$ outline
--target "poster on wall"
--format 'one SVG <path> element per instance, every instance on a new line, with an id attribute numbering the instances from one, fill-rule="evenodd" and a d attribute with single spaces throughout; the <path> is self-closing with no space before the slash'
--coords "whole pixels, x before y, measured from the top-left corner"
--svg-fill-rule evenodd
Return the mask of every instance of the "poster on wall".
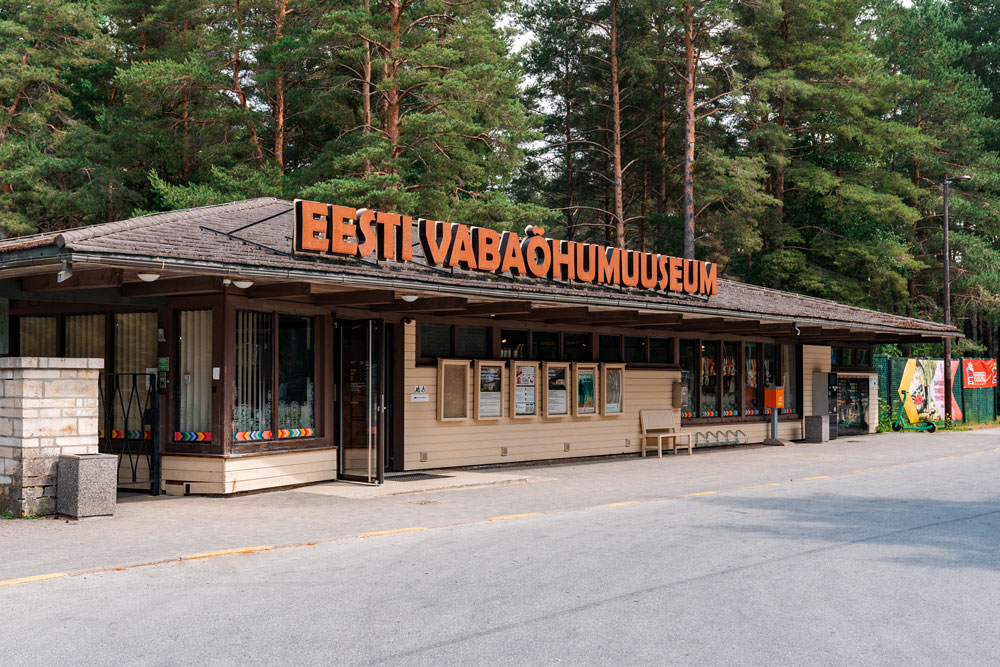
<path id="1" fill-rule="evenodd" d="M 963 380 L 965 388 L 989 388 L 997 386 L 997 359 L 967 359 L 962 361 L 963 369 Z"/>
<path id="2" fill-rule="evenodd" d="M 908 420 L 912 423 L 920 421 L 941 421 L 945 420 L 944 395 L 944 364 L 942 360 L 928 359 L 908 359 L 904 368 L 897 391 L 901 401 L 905 390 L 907 395 L 904 407 Z M 956 362 L 951 364 L 953 396 L 952 405 L 952 419 L 958 421 L 963 419 L 962 409 L 954 396 L 955 380 L 960 364 Z"/>
<path id="3" fill-rule="evenodd" d="M 514 381 L 514 416 L 527 416 L 536 415 L 537 365 L 532 364 L 515 364 Z"/>
<path id="4" fill-rule="evenodd" d="M 546 365 L 546 416 L 563 416 L 569 414 L 568 391 L 569 381 L 568 376 L 569 366 L 562 365 L 556 366 Z"/>
<path id="5" fill-rule="evenodd" d="M 578 368 L 576 375 L 576 414 L 581 415 L 596 414 L 596 368 L 592 367 L 587 368 Z"/>
<path id="6" fill-rule="evenodd" d="M 623 413 L 623 384 L 624 366 L 603 365 L 603 391 L 604 409 L 603 414 L 608 415 L 615 415 Z"/>
<path id="7" fill-rule="evenodd" d="M 499 363 L 493 363 L 477 362 L 477 369 L 478 384 L 477 389 L 477 417 L 481 419 L 500 418 L 502 414 L 502 397 L 503 365 Z"/>

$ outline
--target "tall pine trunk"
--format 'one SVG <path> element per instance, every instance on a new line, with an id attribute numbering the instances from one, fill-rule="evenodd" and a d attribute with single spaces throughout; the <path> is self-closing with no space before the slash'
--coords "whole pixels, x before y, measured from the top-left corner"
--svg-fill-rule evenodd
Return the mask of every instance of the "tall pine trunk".
<path id="1" fill-rule="evenodd" d="M 696 113 L 695 96 L 696 66 L 694 38 L 693 9 L 690 1 L 684 4 L 685 88 L 685 136 L 683 170 L 683 219 L 684 223 L 683 246 L 684 258 L 694 259 L 695 253 L 694 245 L 695 231 L 694 186 L 695 132 Z"/>
<path id="2" fill-rule="evenodd" d="M 612 8 L 610 28 L 610 64 L 612 107 L 612 130 L 614 221 L 615 227 L 616 243 L 621 249 L 625 247 L 625 223 L 623 188 L 623 178 L 621 132 L 621 116 L 618 51 L 619 44 L 618 23 L 619 2 L 615 0 L 612 4 Z"/>

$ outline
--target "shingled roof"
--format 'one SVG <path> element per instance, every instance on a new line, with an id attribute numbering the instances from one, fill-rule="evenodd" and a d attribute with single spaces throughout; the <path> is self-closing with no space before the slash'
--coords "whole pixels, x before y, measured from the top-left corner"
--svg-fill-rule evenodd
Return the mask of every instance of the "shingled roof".
<path id="1" fill-rule="evenodd" d="M 206 273 L 230 275 L 236 274 L 292 280 L 416 289 L 485 297 L 691 313 L 714 316 L 757 318 L 923 335 L 957 336 L 958 330 L 942 324 L 849 306 L 830 301 L 722 279 L 718 280 L 718 294 L 712 298 L 560 281 L 555 288 L 553 281 L 527 277 L 513 277 L 460 269 L 448 270 L 426 266 L 419 244 L 414 249 L 414 262 L 366 261 L 347 257 L 292 255 L 293 203 L 269 197 L 155 214 L 56 233 L 43 234 L 0 241 L 0 268 L 30 263 L 34 251 L 45 248 L 60 255 L 134 268 L 157 266 Z"/>

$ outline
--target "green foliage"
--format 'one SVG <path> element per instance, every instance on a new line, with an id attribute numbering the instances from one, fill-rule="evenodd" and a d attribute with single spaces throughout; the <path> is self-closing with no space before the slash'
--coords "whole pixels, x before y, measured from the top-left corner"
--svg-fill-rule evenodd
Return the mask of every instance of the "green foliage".
<path id="1" fill-rule="evenodd" d="M 697 0 L 686 2 L 639 0 L 293 0 L 156 0 L 51 0 L 39 4 L 15 0 L 0 8 L 0 231 L 21 234 L 122 219 L 132 214 L 260 196 L 307 197 L 510 229 L 542 223 L 552 236 L 615 244 L 615 192 L 621 191 L 626 245 L 674 254 L 683 252 L 686 28 L 698 25 L 694 178 L 696 256 L 720 263 L 723 276 L 912 316 L 942 318 L 942 181 L 947 175 L 975 174 L 950 189 L 953 317 L 970 338 L 955 345 L 955 355 L 995 353 L 1000 305 L 1000 10 L 996 0 Z M 614 183 L 611 55 L 616 57 L 622 181 Z M 939 344 L 912 345 L 913 354 L 940 355 Z M 616 16 L 615 49 L 611 38 L 611 17 Z"/>

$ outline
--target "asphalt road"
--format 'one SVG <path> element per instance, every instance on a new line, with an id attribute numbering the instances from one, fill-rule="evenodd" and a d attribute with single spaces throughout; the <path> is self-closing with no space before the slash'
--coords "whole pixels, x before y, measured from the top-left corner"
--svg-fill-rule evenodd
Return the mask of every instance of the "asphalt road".
<path id="1" fill-rule="evenodd" d="M 1000 451 L 988 452 L 852 474 L 684 498 L 574 509 L 256 553 L 145 567 L 0 588 L 0 665 L 272 665 L 277 664 L 508 665 L 1000 665 Z M 621 480 L 621 500 L 628 503 L 629 480 Z"/>

